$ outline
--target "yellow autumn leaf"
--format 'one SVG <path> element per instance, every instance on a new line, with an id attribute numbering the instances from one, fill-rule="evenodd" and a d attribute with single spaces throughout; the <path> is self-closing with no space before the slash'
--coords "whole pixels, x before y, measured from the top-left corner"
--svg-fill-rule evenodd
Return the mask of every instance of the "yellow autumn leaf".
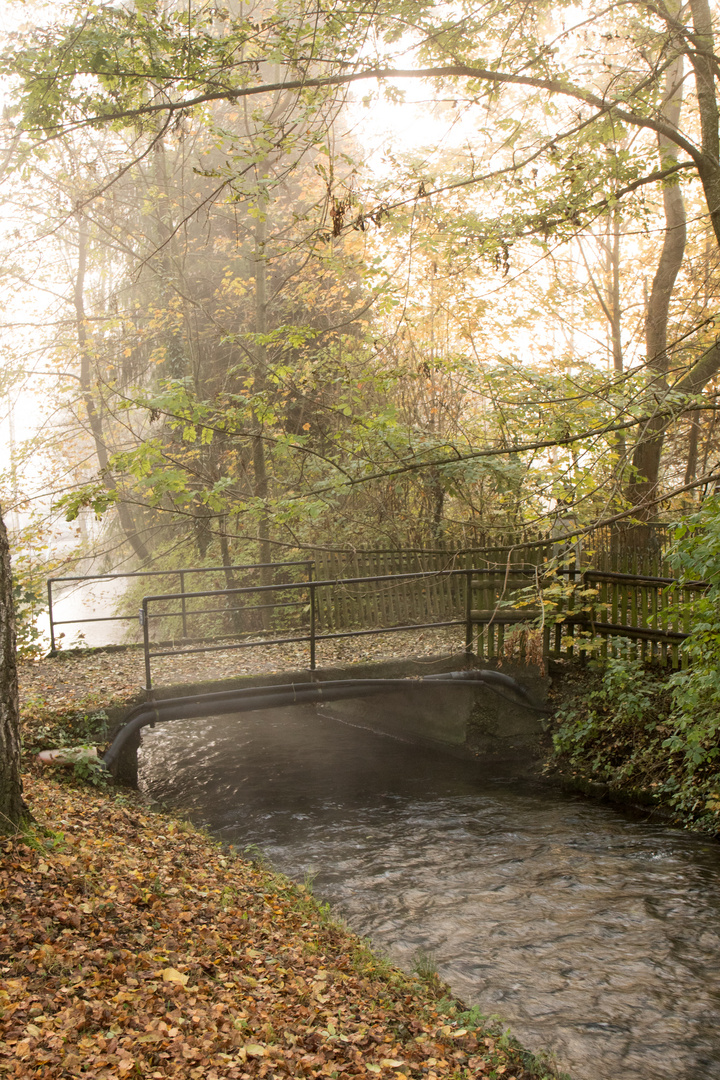
<path id="1" fill-rule="evenodd" d="M 176 969 L 170 967 L 163 969 L 162 974 L 163 982 L 173 983 L 177 983 L 185 986 L 189 980 L 189 976 L 182 973 Z"/>
<path id="2" fill-rule="evenodd" d="M 257 1057 L 264 1056 L 267 1052 L 265 1048 L 258 1044 L 254 1044 L 246 1044 L 244 1048 L 246 1054 Z"/>

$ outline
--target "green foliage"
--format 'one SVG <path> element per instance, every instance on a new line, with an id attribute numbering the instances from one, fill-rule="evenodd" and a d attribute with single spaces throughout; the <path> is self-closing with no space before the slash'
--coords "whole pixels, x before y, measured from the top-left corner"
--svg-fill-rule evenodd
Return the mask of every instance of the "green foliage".
<path id="1" fill-rule="evenodd" d="M 64 554 L 53 553 L 53 547 L 47 524 L 40 515 L 31 515 L 29 521 L 23 527 L 13 531 L 10 538 L 14 610 L 18 656 L 27 659 L 38 659 L 47 649 L 47 643 L 38 627 L 38 619 L 47 609 L 47 579 L 64 564 Z"/>
<path id="2" fill-rule="evenodd" d="M 439 995 L 434 1007 L 450 1019 L 451 1027 L 458 1030 L 467 1029 L 474 1032 L 484 1043 L 491 1055 L 496 1046 L 512 1057 L 512 1071 L 531 1080 L 570 1080 L 569 1074 L 559 1070 L 553 1060 L 553 1056 L 542 1051 L 536 1054 L 524 1050 L 513 1036 L 511 1030 L 505 1027 L 502 1018 L 495 1014 L 488 1015 L 483 1013 L 477 1005 L 468 1009 L 463 1003 L 452 997 Z M 489 1072 L 490 1077 L 501 1075 L 493 1071 Z M 447 992 L 449 988 L 445 985 L 443 989 Z"/>
<path id="3" fill-rule="evenodd" d="M 72 771 L 72 779 L 76 782 L 104 789 L 112 783 L 112 777 L 100 759 L 92 752 L 94 748 L 86 745 L 73 748 L 64 752 L 64 766 L 70 764 Z"/>
<path id="4" fill-rule="evenodd" d="M 668 750 L 681 758 L 682 764 L 672 796 L 673 804 L 685 814 L 700 822 L 706 828 L 719 831 L 720 825 L 720 498 L 708 498 L 699 511 L 682 520 L 675 530 L 674 541 L 669 557 L 682 580 L 706 580 L 709 584 L 708 590 L 696 600 L 689 637 L 683 648 L 690 665 L 673 676 L 673 731 L 664 744 Z"/>
<path id="5" fill-rule="evenodd" d="M 574 683 L 572 697 L 558 709 L 555 719 L 558 726 L 553 733 L 554 751 L 564 762 L 597 780 L 621 787 L 630 787 L 658 795 L 661 784 L 668 776 L 669 754 L 664 743 L 671 704 L 668 682 L 659 671 L 650 669 L 637 660 L 632 642 L 625 642 L 624 655 L 604 662 L 591 661 L 579 686 Z M 579 682 L 580 671 L 572 673 Z"/>
<path id="6" fill-rule="evenodd" d="M 192 33 L 188 32 L 188 9 L 160 12 L 154 4 L 138 5 L 133 9 L 77 4 L 75 25 L 70 11 L 67 20 L 23 38 L 20 34 L 4 58 L 4 71 L 22 77 L 21 105 L 26 128 L 53 133 L 71 116 L 95 117 L 98 123 L 106 123 L 146 103 L 148 84 L 186 94 L 205 90 L 214 79 L 228 90 L 242 80 L 245 69 L 234 61 L 237 50 L 243 50 L 249 60 L 254 54 L 257 31 L 250 22 L 234 20 L 230 34 L 217 35 L 217 9 L 192 13 Z"/>
<path id="7" fill-rule="evenodd" d="M 63 511 L 67 522 L 76 521 L 82 509 L 91 508 L 98 520 L 119 500 L 116 492 L 107 488 L 103 481 L 93 481 L 63 496 L 53 504 L 53 509 Z"/>
<path id="8" fill-rule="evenodd" d="M 714 496 L 706 499 L 700 510 L 693 514 L 683 517 L 679 524 L 675 527 L 672 545 L 668 554 L 669 561 L 682 580 L 687 581 L 696 580 L 708 582 L 714 588 L 720 587 L 720 497 Z"/>
<path id="9" fill-rule="evenodd" d="M 626 642 L 623 656 L 589 664 L 585 682 L 557 712 L 553 741 L 557 758 L 587 777 L 606 783 L 621 793 L 650 797 L 669 806 L 688 824 L 715 833 L 720 832 L 720 498 L 707 499 L 700 511 L 683 519 L 676 528 L 669 559 L 683 581 L 708 581 L 708 589 L 696 599 L 689 636 L 682 650 L 689 666 L 670 675 L 648 667 L 638 661 L 634 644 Z"/>
<path id="10" fill-rule="evenodd" d="M 44 749 L 60 749 L 80 745 L 91 745 L 98 746 L 104 743 L 107 737 L 108 719 L 107 713 L 101 709 L 92 709 L 80 710 L 75 707 L 55 709 L 46 705 L 44 700 L 30 698 L 23 702 L 21 712 L 23 753 L 33 755 Z"/>
<path id="11" fill-rule="evenodd" d="M 555 346 L 557 326 L 583 325 L 587 340 L 606 340 L 602 276 L 588 259 L 589 302 L 564 282 L 564 312 L 551 287 L 514 293 L 511 279 L 483 300 L 478 266 L 521 281 L 534 260 L 587 226 L 592 249 L 597 218 L 622 204 L 623 222 L 648 214 L 639 191 L 658 163 L 655 135 L 639 132 L 646 116 L 661 116 L 663 59 L 682 42 L 647 9 L 590 5 L 582 23 L 558 34 L 561 3 L 461 5 L 452 16 L 430 0 L 311 5 L 305 0 L 282 0 L 264 9 L 202 5 L 75 3 L 11 36 L 0 66 L 12 86 L 8 116 L 21 141 L 11 164 L 31 170 L 23 150 L 43 157 L 42 171 L 65 196 L 59 237 L 87 218 L 89 259 L 104 261 L 102 279 L 118 281 L 112 309 L 94 311 L 84 332 L 98 400 L 94 414 L 110 458 L 107 474 L 59 502 L 71 521 L 87 506 L 102 516 L 119 497 L 148 534 L 174 547 L 181 529 L 200 552 L 241 542 L 423 545 L 483 543 L 491 530 L 518 530 L 545 517 L 554 501 L 577 500 L 588 517 L 606 510 L 623 483 L 620 447 L 606 433 L 635 400 L 632 374 L 608 378 L 596 349 L 563 360 Z M 441 153 L 388 151 L 387 186 L 368 185 L 331 130 L 339 98 L 332 80 L 413 55 L 412 67 L 467 65 L 462 78 L 446 77 L 435 106 L 466 139 L 440 140 Z M 86 145 L 62 183 L 61 137 L 79 132 Z M 521 112 L 491 75 L 497 63 L 500 79 L 525 85 Z M 121 203 L 139 208 L 138 228 L 125 235 L 115 208 Z M 623 117 L 595 101 L 600 68 Z M 239 98 L 271 79 L 285 83 L 287 93 Z M 391 103 L 406 94 L 387 79 L 378 91 Z M 534 441 L 556 454 L 519 449 Z M 637 64 L 655 72 L 636 84 Z M 321 88 L 306 85 L 317 74 L 329 83 Z M 296 96 L 286 84 L 306 79 Z"/>
<path id="12" fill-rule="evenodd" d="M 441 985 L 439 978 L 437 967 L 437 961 L 433 953 L 420 947 L 414 954 L 411 967 L 411 971 L 422 981 L 433 987 L 439 988 Z"/>
<path id="13" fill-rule="evenodd" d="M 43 570 L 32 566 L 22 559 L 15 561 L 13 569 L 13 596 L 18 656 L 32 658 L 40 656 L 44 650 L 42 636 L 37 625 L 38 616 L 47 606 L 47 597 Z"/>

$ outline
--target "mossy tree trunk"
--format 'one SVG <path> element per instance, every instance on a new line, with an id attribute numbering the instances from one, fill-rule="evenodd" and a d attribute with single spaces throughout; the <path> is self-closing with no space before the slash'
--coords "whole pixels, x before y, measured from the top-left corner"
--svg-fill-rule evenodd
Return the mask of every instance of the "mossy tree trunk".
<path id="1" fill-rule="evenodd" d="M 22 798 L 22 784 L 20 776 L 20 730 L 14 611 L 9 549 L 7 534 L 0 512 L 0 651 L 1 655 L 0 678 L 0 834 L 15 833 L 29 815 Z"/>

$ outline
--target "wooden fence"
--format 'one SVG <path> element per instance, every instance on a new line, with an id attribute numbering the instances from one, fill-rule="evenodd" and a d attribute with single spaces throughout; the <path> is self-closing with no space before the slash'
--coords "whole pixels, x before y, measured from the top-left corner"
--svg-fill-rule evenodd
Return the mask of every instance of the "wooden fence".
<path id="1" fill-rule="evenodd" d="M 322 632 L 337 632 L 363 626 L 407 625 L 457 617 L 455 613 L 464 611 L 464 580 L 460 577 L 437 576 L 439 571 L 461 569 L 472 565 L 465 556 L 456 553 L 416 550 L 362 550 L 352 553 L 315 552 L 315 577 L 319 580 L 334 580 L 339 582 L 335 588 L 318 590 L 316 616 Z M 416 573 L 429 575 L 420 579 L 346 584 L 343 579 L 397 575 Z"/>
<path id="2" fill-rule="evenodd" d="M 392 626 L 463 618 L 468 608 L 467 583 L 471 579 L 470 605 L 479 658 L 491 658 L 511 654 L 522 658 L 529 652 L 557 658 L 575 656 L 590 650 L 602 656 L 615 655 L 629 647 L 619 639 L 634 644 L 638 657 L 677 667 L 684 665 L 682 646 L 691 626 L 697 600 L 709 586 L 702 582 L 677 583 L 663 555 L 667 544 L 667 529 L 663 525 L 600 531 L 584 544 L 543 540 L 458 552 L 436 551 L 360 551 L 350 554 L 314 553 L 318 579 L 418 573 L 428 575 L 419 580 L 345 585 L 318 595 L 318 626 L 329 632 L 365 625 Z M 442 570 L 472 569 L 472 578 L 435 576 Z"/>
<path id="3" fill-rule="evenodd" d="M 641 531 L 607 530 L 588 538 L 498 540 L 496 546 L 458 551 L 409 549 L 344 552 L 301 552 L 306 558 L 266 567 L 235 567 L 218 581 L 209 578 L 210 590 L 186 591 L 181 575 L 211 573 L 210 569 L 180 571 L 180 591 L 152 597 L 153 640 L 191 644 L 235 639 L 228 647 L 243 648 L 245 639 L 270 634 L 285 642 L 413 627 L 456 626 L 459 644 L 472 636 L 472 647 L 481 659 L 497 657 L 572 657 L 591 650 L 607 657 L 629 647 L 618 640 L 627 638 L 642 659 L 683 666 L 683 643 L 691 627 L 697 602 L 708 586 L 701 582 L 678 584 L 664 558 L 667 538 L 663 527 L 643 526 Z"/>
<path id="4" fill-rule="evenodd" d="M 576 583 L 578 587 L 557 604 L 552 621 L 547 621 L 544 630 L 544 654 L 555 657 L 576 655 L 589 646 L 604 657 L 617 655 L 628 646 L 620 646 L 619 638 L 633 643 L 638 656 L 644 661 L 654 661 L 677 668 L 685 665 L 682 646 L 690 630 L 697 600 L 709 588 L 705 582 L 686 582 L 681 584 L 671 577 L 658 577 L 619 572 L 587 569 Z"/>
<path id="5" fill-rule="evenodd" d="M 477 629 L 477 650 L 482 657 L 493 657 L 504 653 L 507 626 L 537 617 L 538 611 L 524 605 L 521 615 L 514 614 L 507 606 L 518 588 L 534 591 L 548 555 L 549 544 L 545 541 L 541 544 L 499 545 L 495 548 L 457 552 L 420 550 L 388 550 L 358 551 L 351 554 L 315 552 L 315 571 L 318 580 L 337 580 L 337 587 L 318 589 L 316 615 L 318 633 L 328 633 L 364 627 L 420 626 L 448 621 L 464 622 L 469 606 Z M 347 583 L 345 578 L 423 573 L 422 579 Z M 473 576 L 446 571 L 474 570 Z M 524 655 L 526 647 L 524 639 L 519 645 L 519 652 Z M 471 580 L 471 596 L 466 595 Z"/>

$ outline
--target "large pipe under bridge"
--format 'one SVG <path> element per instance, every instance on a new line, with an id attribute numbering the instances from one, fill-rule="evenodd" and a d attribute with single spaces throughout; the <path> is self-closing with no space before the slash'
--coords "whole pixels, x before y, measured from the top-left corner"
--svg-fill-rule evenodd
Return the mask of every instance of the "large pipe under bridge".
<path id="1" fill-rule="evenodd" d="M 381 679 L 349 679 L 243 688 L 196 695 L 182 696 L 144 703 L 132 709 L 102 759 L 107 769 L 113 771 L 128 740 L 143 728 L 179 719 L 190 719 L 321 702 L 329 702 L 411 690 L 428 683 L 459 688 L 481 684 L 512 703 L 539 712 L 548 712 L 545 708 L 534 703 L 527 691 L 518 681 L 503 673 L 491 670 L 460 671 L 409 678 Z"/>

